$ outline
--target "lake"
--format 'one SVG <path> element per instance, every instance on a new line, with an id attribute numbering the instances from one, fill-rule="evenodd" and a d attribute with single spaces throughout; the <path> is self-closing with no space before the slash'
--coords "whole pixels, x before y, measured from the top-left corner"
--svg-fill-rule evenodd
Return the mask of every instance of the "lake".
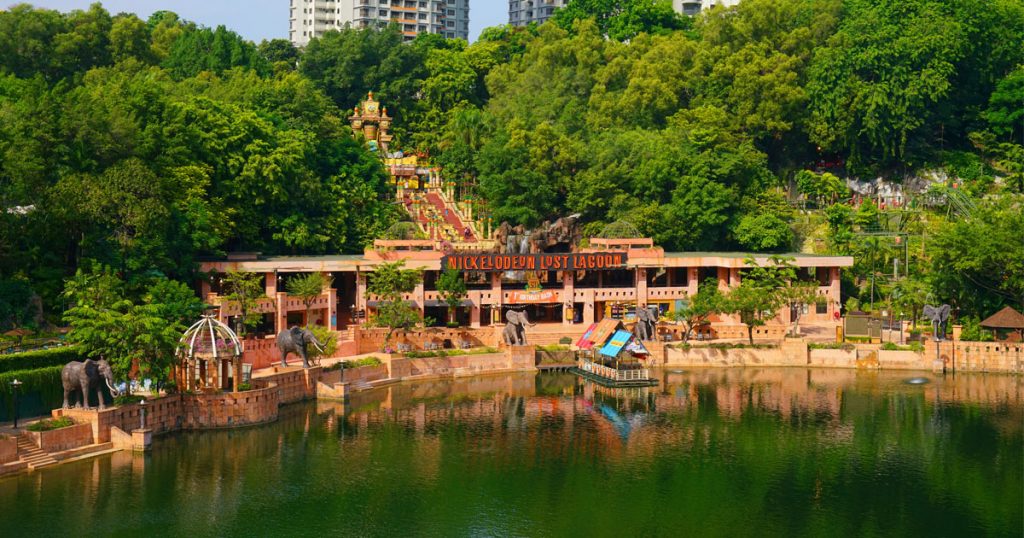
<path id="1" fill-rule="evenodd" d="M 659 387 L 611 390 L 563 373 L 499 375 L 398 384 L 354 394 L 346 404 L 322 401 L 285 406 L 277 423 L 235 430 L 181 433 L 157 438 L 153 451 L 143 455 L 123 452 L 0 480 L 0 532 L 1 536 L 101 535 L 124 536 L 632 536 L 1020 536 L 1024 525 L 1024 379 L 1000 375 L 938 375 L 797 368 L 757 369 L 661 370 Z"/>

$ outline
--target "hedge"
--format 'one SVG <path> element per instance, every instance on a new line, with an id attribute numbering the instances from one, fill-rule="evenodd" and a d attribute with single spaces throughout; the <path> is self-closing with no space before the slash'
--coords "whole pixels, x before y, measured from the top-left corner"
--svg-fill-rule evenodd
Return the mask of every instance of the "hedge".
<path id="1" fill-rule="evenodd" d="M 63 389 L 61 378 L 62 364 L 43 368 L 18 370 L 0 373 L 0 421 L 10 421 L 13 417 L 13 403 L 11 382 L 16 378 L 22 383 L 19 387 L 18 392 L 19 416 L 26 417 L 48 415 L 50 410 L 61 406 L 63 399 Z M 95 394 L 91 398 L 95 406 Z"/>
<path id="2" fill-rule="evenodd" d="M 28 370 L 53 366 L 62 366 L 69 362 L 76 361 L 81 361 L 85 359 L 76 345 L 63 347 L 0 355 L 0 373 L 22 370 Z"/>

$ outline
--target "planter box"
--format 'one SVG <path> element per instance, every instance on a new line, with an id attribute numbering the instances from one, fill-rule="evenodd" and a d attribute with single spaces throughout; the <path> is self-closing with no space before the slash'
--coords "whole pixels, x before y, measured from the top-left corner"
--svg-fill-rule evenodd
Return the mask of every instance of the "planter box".
<path id="1" fill-rule="evenodd" d="M 17 438 L 9 435 L 0 434 L 0 464 L 8 463 L 18 459 Z"/>
<path id="2" fill-rule="evenodd" d="M 34 443 L 42 450 L 51 453 L 65 451 L 94 443 L 92 425 L 88 423 L 82 423 L 63 428 L 41 432 L 27 431 Z"/>

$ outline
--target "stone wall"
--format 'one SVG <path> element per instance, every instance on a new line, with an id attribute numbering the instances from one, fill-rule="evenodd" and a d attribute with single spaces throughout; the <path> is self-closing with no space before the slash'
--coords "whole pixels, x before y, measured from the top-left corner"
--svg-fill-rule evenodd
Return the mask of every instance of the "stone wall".
<path id="1" fill-rule="evenodd" d="M 316 394 L 316 384 L 322 371 L 322 367 L 313 367 L 306 369 L 295 367 L 282 368 L 276 366 L 269 370 L 254 376 L 252 382 L 253 387 L 258 389 L 274 387 L 278 391 L 280 404 L 285 404 L 315 398 Z"/>
<path id="2" fill-rule="evenodd" d="M 493 327 L 482 328 L 431 328 L 409 331 L 396 331 L 392 336 L 388 344 L 395 348 L 399 343 L 409 345 L 414 350 L 425 350 L 427 342 L 443 345 L 447 339 L 454 348 L 458 348 L 460 341 L 470 341 L 474 347 L 481 346 L 489 346 L 493 347 L 498 345 L 497 330 Z M 385 328 L 359 328 L 355 330 L 359 354 L 380 352 L 384 347 L 384 340 L 389 330 Z"/>
<path id="3" fill-rule="evenodd" d="M 806 343 L 799 341 L 763 347 L 689 346 L 669 346 L 665 348 L 665 366 L 693 366 L 716 367 L 755 366 L 807 366 L 807 350 Z"/>
<path id="4" fill-rule="evenodd" d="M 46 431 L 31 431 L 25 432 L 30 436 L 37 447 L 46 452 L 59 452 L 93 444 L 94 440 L 93 429 L 90 423 L 84 422 L 67 427 Z"/>
<path id="5" fill-rule="evenodd" d="M 8 463 L 18 459 L 17 439 L 15 436 L 4 434 L 0 434 L 0 464 Z"/>
<path id="6" fill-rule="evenodd" d="M 502 352 L 487 354 L 461 355 L 442 357 L 408 358 L 389 358 L 390 378 L 397 379 L 424 376 L 448 376 L 471 375 L 481 373 L 533 369 L 535 360 L 533 346 L 521 346 L 513 349 L 520 349 L 519 353 Z"/>
<path id="7" fill-rule="evenodd" d="M 937 358 L 942 361 L 947 369 L 953 369 L 960 371 L 1024 373 L 1024 343 L 993 342 L 951 341 L 935 342 L 930 340 L 925 343 L 924 359 L 930 364 Z"/>
<path id="8" fill-rule="evenodd" d="M 823 367 L 848 368 L 856 368 L 857 349 L 851 345 L 849 349 L 810 349 L 808 363 L 810 366 Z"/>
<path id="9" fill-rule="evenodd" d="M 276 386 L 236 393 L 182 395 L 183 424 L 186 429 L 207 429 L 229 427 L 269 422 L 277 419 L 281 392 Z"/>

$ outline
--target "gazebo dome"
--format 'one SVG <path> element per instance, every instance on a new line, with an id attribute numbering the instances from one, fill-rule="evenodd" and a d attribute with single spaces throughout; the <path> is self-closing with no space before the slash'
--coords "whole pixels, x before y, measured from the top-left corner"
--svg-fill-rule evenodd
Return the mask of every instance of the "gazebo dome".
<path id="1" fill-rule="evenodd" d="M 185 359 L 231 359 L 241 356 L 243 351 L 242 344 L 234 331 L 211 315 L 204 315 L 201 319 L 188 328 L 183 334 L 179 342 L 177 354 Z"/>

